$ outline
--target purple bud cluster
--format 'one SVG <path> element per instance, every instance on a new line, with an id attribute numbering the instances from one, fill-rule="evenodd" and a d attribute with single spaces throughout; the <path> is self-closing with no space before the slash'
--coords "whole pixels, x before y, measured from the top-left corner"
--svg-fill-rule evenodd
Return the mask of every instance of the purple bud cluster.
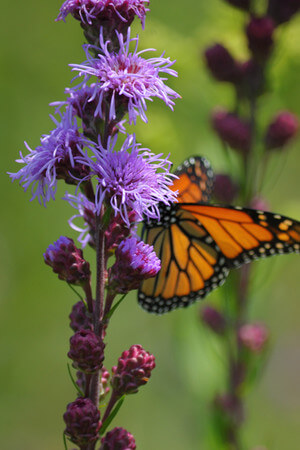
<path id="1" fill-rule="evenodd" d="M 101 441 L 101 446 L 99 450 L 132 450 L 136 449 L 135 441 L 133 435 L 126 430 L 120 427 L 116 427 L 104 436 Z"/>
<path id="2" fill-rule="evenodd" d="M 100 414 L 98 409 L 89 398 L 81 398 L 81 397 L 68 405 L 63 417 L 66 424 L 65 434 L 69 437 L 71 441 L 82 448 L 98 440 L 98 433 L 101 426 L 100 418 Z"/>

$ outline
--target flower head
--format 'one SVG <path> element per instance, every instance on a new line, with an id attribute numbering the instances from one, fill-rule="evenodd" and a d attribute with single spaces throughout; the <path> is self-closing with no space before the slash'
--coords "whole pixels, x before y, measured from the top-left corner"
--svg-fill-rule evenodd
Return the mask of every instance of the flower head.
<path id="1" fill-rule="evenodd" d="M 72 14 L 75 19 L 79 20 L 84 24 L 92 25 L 96 21 L 100 23 L 111 22 L 125 22 L 130 25 L 136 15 L 141 20 L 143 27 L 144 25 L 146 12 L 150 10 L 146 7 L 149 3 L 149 0 L 66 0 L 60 9 L 60 12 L 56 20 L 65 20 L 68 14 Z"/>
<path id="2" fill-rule="evenodd" d="M 251 128 L 249 124 L 240 119 L 237 115 L 222 110 L 218 110 L 213 113 L 212 118 L 212 123 L 213 127 L 219 136 L 221 140 L 228 144 L 234 149 L 245 153 L 249 151 L 251 144 Z"/>
<path id="3" fill-rule="evenodd" d="M 76 247 L 73 240 L 62 235 L 58 240 L 49 246 L 44 254 L 45 263 L 52 267 L 53 271 L 58 274 L 59 279 L 66 281 L 68 283 L 79 285 L 86 282 L 90 279 L 90 267 L 88 262 L 83 257 L 82 250 Z"/>
<path id="4" fill-rule="evenodd" d="M 86 306 L 83 301 L 79 300 L 78 302 L 73 305 L 72 310 L 69 316 L 70 320 L 70 326 L 72 330 L 76 332 L 83 329 L 93 329 L 92 316 L 92 315 L 88 310 Z"/>
<path id="5" fill-rule="evenodd" d="M 70 350 L 68 353 L 68 357 L 73 360 L 73 365 L 74 367 L 83 371 L 86 373 L 93 373 L 101 369 L 104 357 L 104 349 L 105 345 L 97 335 L 90 329 L 81 329 L 74 334 L 70 339 Z"/>
<path id="6" fill-rule="evenodd" d="M 63 115 L 60 124 L 53 118 L 52 118 L 57 126 L 49 135 L 43 135 L 41 139 L 41 144 L 37 148 L 33 150 L 25 143 L 30 154 L 24 156 L 20 151 L 21 158 L 15 161 L 25 165 L 16 173 L 8 173 L 14 182 L 18 178 L 25 191 L 32 185 L 32 199 L 36 197 L 45 205 L 50 198 L 54 199 L 56 191 L 58 179 L 62 179 L 69 184 L 78 184 L 78 179 L 84 178 L 88 173 L 88 168 L 82 163 L 78 163 L 78 158 L 81 154 L 82 148 L 86 146 L 91 147 L 91 143 L 79 133 L 76 122 L 72 116 L 71 109 L 67 114 Z"/>
<path id="7" fill-rule="evenodd" d="M 100 450 L 136 450 L 136 444 L 133 435 L 126 430 L 120 427 L 116 427 L 110 431 L 102 438 Z"/>
<path id="8" fill-rule="evenodd" d="M 297 117 L 293 114 L 287 111 L 282 111 L 274 117 L 267 130 L 265 138 L 266 145 L 269 150 L 276 149 L 284 148 L 297 133 L 299 128 L 299 122 Z"/>
<path id="9" fill-rule="evenodd" d="M 92 399 L 86 398 L 81 398 L 81 397 L 68 405 L 63 417 L 66 424 L 65 434 L 71 439 L 71 441 L 79 446 L 85 446 L 90 443 L 95 442 L 98 438 L 98 432 L 101 426 L 99 409 L 93 404 Z"/>
<path id="10" fill-rule="evenodd" d="M 163 54 L 159 57 L 155 57 L 147 59 L 143 58 L 141 54 L 152 49 L 137 52 L 138 41 L 138 37 L 130 39 L 130 29 L 128 29 L 127 37 L 125 41 L 121 33 L 116 32 L 119 43 L 119 50 L 115 52 L 110 52 L 108 48 L 111 41 L 104 42 L 103 31 L 100 34 L 100 48 L 98 49 L 88 45 L 86 49 L 87 61 L 82 64 L 71 64 L 72 70 L 78 71 L 80 76 L 84 75 L 84 81 L 79 86 L 80 88 L 93 76 L 97 78 L 97 82 L 91 85 L 94 91 L 93 98 L 99 97 L 98 105 L 94 114 L 103 118 L 108 107 L 109 120 L 116 120 L 121 113 L 121 117 L 128 109 L 129 119 L 129 123 L 135 122 L 138 114 L 144 122 L 147 122 L 146 111 L 146 100 L 152 100 L 153 96 L 162 99 L 172 110 L 174 104 L 173 99 L 178 98 L 178 94 L 164 83 L 167 78 L 159 76 L 162 74 L 177 76 L 176 72 L 170 68 L 174 63 L 169 58 L 165 58 Z M 89 51 L 91 48 L 99 54 L 95 59 L 90 55 Z M 131 42 L 135 43 L 135 48 L 131 53 L 129 48 Z M 74 90 L 79 89 L 76 86 Z"/>
<path id="11" fill-rule="evenodd" d="M 148 278 L 154 277 L 159 271 L 161 267 L 160 261 L 153 250 L 153 246 L 147 245 L 142 241 L 138 241 L 136 238 L 132 237 L 121 242 L 117 248 L 115 253 L 116 257 L 116 263 L 111 267 L 110 284 L 111 288 L 120 293 L 126 293 L 131 290 L 137 289 L 142 281 Z"/>
<path id="12" fill-rule="evenodd" d="M 251 351 L 255 353 L 259 353 L 263 350 L 268 339 L 269 335 L 267 328 L 262 324 L 245 324 L 240 327 L 238 334 L 239 339 L 243 346 Z"/>
<path id="13" fill-rule="evenodd" d="M 257 59 L 264 59 L 269 56 L 273 46 L 273 35 L 275 27 L 274 21 L 270 17 L 266 16 L 264 17 L 252 17 L 246 28 L 246 32 L 248 40 L 248 46 L 249 48 Z"/>
<path id="14" fill-rule="evenodd" d="M 94 176 L 97 178 L 98 184 L 96 188 L 95 201 L 96 211 L 98 214 L 104 201 L 111 206 L 115 215 L 120 214 L 124 222 L 130 227 L 129 212 L 136 211 L 137 220 L 143 220 L 143 215 L 150 218 L 159 218 L 159 212 L 158 203 L 161 202 L 168 204 L 176 199 L 176 194 L 167 187 L 172 185 L 172 174 L 169 173 L 171 162 L 167 159 L 161 158 L 162 154 L 156 155 L 152 153 L 147 149 L 140 149 L 138 144 L 135 141 L 135 135 L 128 135 L 119 151 L 114 150 L 117 136 L 113 139 L 109 139 L 108 148 L 104 149 L 101 145 L 91 158 L 85 157 L 82 161 L 89 165 L 90 171 L 89 177 Z"/>
<path id="15" fill-rule="evenodd" d="M 112 368 L 113 375 L 112 377 L 111 384 L 116 395 L 121 397 L 122 395 L 136 393 L 141 385 L 146 384 L 151 375 L 152 370 L 155 368 L 155 360 L 154 356 L 143 349 L 141 345 L 132 345 L 129 350 L 123 352 L 118 361 L 118 365 Z"/>
<path id="16" fill-rule="evenodd" d="M 222 44 L 216 44 L 206 49 L 205 53 L 205 57 L 207 65 L 211 73 L 217 80 L 222 81 L 235 83 L 240 80 L 241 76 L 240 66 L 235 60 L 229 52 Z"/>

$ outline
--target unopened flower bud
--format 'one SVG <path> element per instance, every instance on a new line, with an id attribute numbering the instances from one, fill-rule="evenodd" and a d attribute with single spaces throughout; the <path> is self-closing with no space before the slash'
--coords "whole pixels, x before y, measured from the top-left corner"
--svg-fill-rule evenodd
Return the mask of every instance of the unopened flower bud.
<path id="1" fill-rule="evenodd" d="M 126 430 L 120 427 L 116 427 L 104 436 L 101 441 L 101 446 L 99 450 L 132 450 L 136 449 L 136 444 L 133 435 Z"/>
<path id="2" fill-rule="evenodd" d="M 251 0 L 224 0 L 228 3 L 231 4 L 231 5 L 243 10 L 249 11 L 251 3 Z"/>
<path id="3" fill-rule="evenodd" d="M 226 204 L 230 204 L 233 202 L 237 195 L 239 190 L 237 185 L 228 174 L 217 174 L 215 175 L 214 188 L 214 195 L 216 199 L 217 202 L 221 202 Z"/>
<path id="4" fill-rule="evenodd" d="M 213 113 L 212 118 L 212 124 L 214 129 L 217 133 L 222 141 L 223 141 L 231 147 L 236 150 L 246 153 L 250 150 L 251 142 L 251 129 L 249 124 L 243 121 L 236 115 L 223 110 L 218 110 Z"/>
<path id="5" fill-rule="evenodd" d="M 68 357 L 73 360 L 73 365 L 74 367 L 83 371 L 86 373 L 93 373 L 101 369 L 104 358 L 104 349 L 105 345 L 95 333 L 91 330 L 80 330 L 75 333 L 70 339 L 70 350 L 68 353 Z"/>
<path id="6" fill-rule="evenodd" d="M 241 74 L 240 69 L 238 63 L 234 59 L 229 52 L 222 44 L 216 44 L 206 49 L 205 53 L 205 57 L 207 65 L 211 73 L 217 80 L 227 82 L 235 83 L 241 78 Z"/>
<path id="7" fill-rule="evenodd" d="M 118 361 L 118 365 L 112 368 L 113 375 L 112 377 L 111 384 L 116 395 L 120 397 L 125 394 L 132 394 L 137 392 L 139 387 L 146 384 L 151 375 L 152 370 L 155 368 L 155 360 L 154 356 L 143 349 L 141 345 L 132 345 L 129 350 L 123 352 Z"/>
<path id="8" fill-rule="evenodd" d="M 79 398 L 68 405 L 63 417 L 66 424 L 65 434 L 69 437 L 71 441 L 81 447 L 97 441 L 98 437 L 98 432 L 101 425 L 100 418 L 100 414 L 97 408 L 89 398 Z"/>
<path id="9" fill-rule="evenodd" d="M 289 143 L 289 142 L 297 133 L 299 126 L 298 118 L 293 114 L 287 111 L 283 111 L 278 114 L 273 120 L 270 124 L 267 130 L 265 140 L 266 146 L 269 150 L 274 149 L 278 149 L 282 148 Z"/>
<path id="10" fill-rule="evenodd" d="M 92 315 L 88 310 L 85 304 L 81 300 L 74 304 L 71 312 L 69 316 L 70 320 L 70 326 L 72 330 L 76 332 L 77 331 L 84 329 L 93 329 Z"/>
<path id="11" fill-rule="evenodd" d="M 277 24 L 281 24 L 290 20 L 300 9 L 300 0 L 269 0 L 268 5 L 268 15 L 274 19 Z"/>
<path id="12" fill-rule="evenodd" d="M 223 315 L 217 310 L 216 309 L 209 306 L 204 306 L 206 307 L 202 308 L 200 313 L 202 321 L 203 321 L 205 325 L 209 327 L 210 329 L 216 333 L 221 335 L 225 333 L 226 327 L 226 321 Z"/>
<path id="13" fill-rule="evenodd" d="M 255 353 L 259 353 L 263 350 L 268 339 L 269 333 L 265 326 L 261 324 L 246 324 L 241 326 L 238 333 L 239 339 L 243 346 Z"/>
<path id="14" fill-rule="evenodd" d="M 107 250 L 112 250 L 118 247 L 121 242 L 128 237 L 131 232 L 131 228 L 128 227 L 122 218 L 120 214 L 119 214 L 114 217 L 111 220 L 107 230 L 105 232 L 105 241 Z M 129 223 L 133 225 L 137 219 L 137 215 L 135 211 L 128 211 L 128 217 Z"/>
<path id="15" fill-rule="evenodd" d="M 263 60 L 270 55 L 273 45 L 273 34 L 275 27 L 273 20 L 269 17 L 265 16 L 266 17 L 252 17 L 249 23 L 246 28 L 246 32 L 248 39 L 248 44 L 249 48 L 255 57 L 259 60 L 265 61 Z"/>
<path id="16" fill-rule="evenodd" d="M 59 279 L 66 281 L 67 283 L 81 285 L 90 279 L 90 267 L 88 262 L 83 257 L 82 250 L 76 247 L 73 240 L 62 235 L 58 240 L 49 246 L 44 254 L 45 263 L 52 267 L 53 271 L 58 274 Z"/>
<path id="17" fill-rule="evenodd" d="M 136 238 L 132 237 L 121 242 L 115 252 L 116 260 L 115 264 L 112 266 L 110 276 L 110 286 L 115 292 L 122 293 L 126 293 L 131 290 L 138 288 L 142 280 L 155 276 L 161 268 L 160 261 L 153 250 L 153 247 L 146 244 L 142 241 L 138 241 Z"/>

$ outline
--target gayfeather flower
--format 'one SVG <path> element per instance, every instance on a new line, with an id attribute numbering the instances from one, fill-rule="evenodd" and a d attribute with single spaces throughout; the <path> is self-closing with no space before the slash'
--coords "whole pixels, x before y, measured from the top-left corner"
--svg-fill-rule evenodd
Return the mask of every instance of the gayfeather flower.
<path id="1" fill-rule="evenodd" d="M 121 33 L 116 32 L 119 43 L 119 51 L 110 53 L 109 48 L 110 40 L 104 42 L 103 29 L 100 34 L 100 49 L 89 45 L 85 46 L 87 59 L 83 64 L 71 64 L 72 70 L 80 72 L 78 76 L 84 76 L 84 81 L 78 86 L 74 90 L 82 87 L 94 75 L 98 81 L 92 85 L 94 91 L 93 98 L 99 97 L 98 105 L 94 113 L 102 118 L 108 115 L 109 120 L 115 120 L 120 111 L 128 110 L 129 118 L 129 123 L 135 122 L 138 115 L 147 123 L 146 110 L 146 100 L 150 100 L 154 97 L 161 98 L 172 110 L 174 104 L 173 99 L 181 97 L 164 83 L 167 79 L 160 77 L 160 73 L 177 76 L 177 72 L 170 68 L 174 63 L 169 58 L 165 58 L 163 53 L 160 57 L 144 59 L 141 54 L 152 49 L 137 52 L 138 37 L 130 38 L 130 28 L 128 28 L 126 41 Z M 94 59 L 89 52 L 91 48 L 99 54 Z M 131 42 L 135 43 L 135 48 L 131 53 L 129 49 Z"/>
<path id="2" fill-rule="evenodd" d="M 64 20 L 70 12 L 76 20 L 80 20 L 83 24 L 87 24 L 91 25 L 95 20 L 99 21 L 104 20 L 114 21 L 114 18 L 118 18 L 119 21 L 131 23 L 135 15 L 138 16 L 144 26 L 146 12 L 150 10 L 145 6 L 149 4 L 149 0 L 66 0 L 60 9 L 60 12 L 56 20 Z"/>
<path id="3" fill-rule="evenodd" d="M 117 135 L 112 139 L 109 138 L 107 151 L 99 144 L 99 151 L 94 150 L 94 154 L 91 158 L 87 154 L 80 160 L 89 166 L 90 170 L 88 177 L 96 176 L 98 182 L 95 195 L 95 200 L 96 212 L 99 213 L 104 202 L 111 205 L 115 216 L 119 214 L 125 223 L 130 227 L 130 221 L 128 216 L 130 211 L 136 211 L 136 220 L 141 221 L 144 215 L 149 218 L 159 218 L 159 212 L 158 203 L 161 202 L 168 204 L 176 199 L 176 193 L 170 190 L 168 186 L 172 185 L 172 175 L 169 171 L 171 164 L 168 158 L 161 158 L 162 154 L 157 155 L 151 152 L 147 149 L 141 149 L 139 144 L 136 143 L 134 135 L 128 135 L 119 151 L 114 150 L 117 138 Z"/>
<path id="4" fill-rule="evenodd" d="M 89 170 L 83 162 L 78 162 L 78 158 L 82 156 L 82 147 L 91 147 L 91 142 L 86 139 L 78 130 L 76 122 L 72 116 L 72 112 L 70 108 L 65 115 L 61 115 L 61 122 L 59 123 L 52 116 L 52 119 L 57 126 L 49 135 L 43 135 L 41 139 L 41 143 L 37 148 L 33 150 L 25 143 L 26 147 L 30 153 L 24 156 L 20 151 L 20 159 L 15 161 L 25 165 L 16 173 L 8 173 L 13 181 L 19 179 L 25 191 L 26 191 L 31 184 L 32 201 L 36 196 L 40 203 L 46 204 L 51 198 L 54 199 L 56 191 L 58 179 L 62 179 L 69 184 L 78 184 L 78 179 L 82 179 L 87 176 Z"/>

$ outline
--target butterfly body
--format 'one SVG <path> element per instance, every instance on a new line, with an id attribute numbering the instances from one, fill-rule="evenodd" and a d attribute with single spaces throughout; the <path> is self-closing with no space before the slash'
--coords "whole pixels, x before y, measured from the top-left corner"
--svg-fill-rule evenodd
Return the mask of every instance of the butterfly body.
<path id="1" fill-rule="evenodd" d="M 202 201 L 209 199 L 213 186 L 213 175 L 208 161 L 203 158 L 194 157 L 176 171 L 179 178 L 174 184 L 174 190 L 179 188 L 178 202 L 168 206 L 160 204 L 160 219 L 144 223 L 144 232 L 145 242 L 152 245 L 161 261 L 161 269 L 157 276 L 144 281 L 139 289 L 138 300 L 142 307 L 150 312 L 161 314 L 179 307 L 186 307 L 199 298 L 203 298 L 212 290 L 223 284 L 230 270 L 257 259 L 282 253 L 300 252 L 300 223 L 281 215 L 245 208 L 210 205 Z M 192 196 L 197 201 L 189 202 L 185 201 Z"/>

